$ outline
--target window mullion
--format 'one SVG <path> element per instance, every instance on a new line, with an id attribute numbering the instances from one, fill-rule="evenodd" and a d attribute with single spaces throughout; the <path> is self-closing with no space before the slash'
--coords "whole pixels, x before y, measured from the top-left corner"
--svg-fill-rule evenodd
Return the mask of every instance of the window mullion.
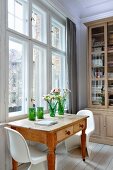
<path id="1" fill-rule="evenodd" d="M 32 38 L 32 0 L 29 0 L 29 18 L 28 16 L 29 20 L 29 36 L 31 40 Z"/>
<path id="2" fill-rule="evenodd" d="M 31 40 L 29 43 L 29 54 L 28 65 L 29 75 L 28 73 L 29 77 L 28 75 L 29 81 L 28 82 L 29 86 L 28 87 L 29 90 L 28 97 L 29 95 L 28 99 L 29 103 L 28 101 L 30 108 L 32 106 L 32 102 L 31 101 L 33 97 L 33 88 L 32 84 L 33 80 L 33 43 Z"/>

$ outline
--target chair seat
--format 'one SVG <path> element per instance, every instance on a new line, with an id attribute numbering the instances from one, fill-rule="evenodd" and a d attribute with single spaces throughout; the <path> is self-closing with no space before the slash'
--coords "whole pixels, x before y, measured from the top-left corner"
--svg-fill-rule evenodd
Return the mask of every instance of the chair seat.
<path id="1" fill-rule="evenodd" d="M 29 149 L 31 157 L 31 163 L 34 164 L 40 163 L 40 162 L 48 160 L 47 159 L 47 154 L 38 150 L 37 148 L 33 146 L 29 146 Z M 37 157 L 38 154 L 39 157 Z"/>

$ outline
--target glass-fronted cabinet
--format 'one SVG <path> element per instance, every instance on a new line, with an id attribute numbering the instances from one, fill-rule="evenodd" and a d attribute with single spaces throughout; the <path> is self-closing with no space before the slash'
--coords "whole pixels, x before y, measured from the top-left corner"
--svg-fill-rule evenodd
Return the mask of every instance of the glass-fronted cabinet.
<path id="1" fill-rule="evenodd" d="M 111 22 L 104 22 L 103 24 L 99 24 L 95 25 L 89 27 L 89 47 L 88 45 L 89 51 L 89 56 L 88 54 L 89 60 L 88 58 L 89 64 L 88 62 L 89 68 L 88 72 L 89 76 L 89 84 L 88 89 L 90 89 L 89 96 L 89 106 L 91 107 L 95 107 L 104 108 L 113 107 L 113 21 Z"/>
<path id="2" fill-rule="evenodd" d="M 88 66 L 87 70 L 88 72 L 87 76 L 87 80 L 88 90 L 87 88 L 88 96 L 88 109 L 92 111 L 94 116 L 95 125 L 95 129 L 93 134 L 91 137 L 91 141 L 94 142 L 113 145 L 113 93 L 113 17 L 109 17 L 111 18 L 107 18 L 87 23 L 86 25 L 88 28 L 88 55 L 87 66 Z"/>

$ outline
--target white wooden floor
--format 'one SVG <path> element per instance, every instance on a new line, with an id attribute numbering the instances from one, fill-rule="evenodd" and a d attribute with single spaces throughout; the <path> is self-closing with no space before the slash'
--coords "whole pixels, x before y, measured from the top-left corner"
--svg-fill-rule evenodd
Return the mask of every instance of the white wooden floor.
<path id="1" fill-rule="evenodd" d="M 90 143 L 90 145 L 92 149 L 92 153 L 90 158 L 86 156 L 86 158 L 85 162 L 82 161 L 81 154 L 81 150 L 80 148 L 72 150 L 71 152 L 67 153 L 66 152 L 64 144 L 63 144 L 59 147 L 57 151 L 56 162 L 56 170 L 113 170 L 113 146 L 101 144 L 94 143 Z M 26 170 L 25 165 L 23 165 L 19 167 L 19 170 Z"/>

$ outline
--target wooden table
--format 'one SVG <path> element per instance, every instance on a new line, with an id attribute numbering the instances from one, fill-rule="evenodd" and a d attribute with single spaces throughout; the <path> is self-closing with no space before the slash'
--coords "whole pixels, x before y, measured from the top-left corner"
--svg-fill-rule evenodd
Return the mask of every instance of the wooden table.
<path id="1" fill-rule="evenodd" d="M 47 155 L 48 161 L 48 170 L 55 170 L 55 153 L 56 145 L 60 142 L 71 136 L 81 130 L 82 130 L 81 141 L 82 153 L 82 157 L 83 161 L 85 161 L 86 147 L 86 136 L 85 132 L 87 124 L 87 117 L 89 116 L 81 116 L 69 114 L 66 114 L 62 117 L 57 116 L 53 118 L 50 118 L 48 114 L 46 114 L 44 119 L 47 120 L 57 120 L 58 122 L 57 124 L 50 126 L 41 126 L 34 123 L 36 122 L 32 121 L 27 120 L 29 119 L 24 119 L 8 123 L 11 127 L 12 128 L 20 132 L 24 137 L 27 140 L 38 142 L 45 144 L 48 146 L 48 157 Z M 13 170 L 17 170 L 17 167 L 18 163 L 14 160 L 12 161 L 13 169 Z M 35 120 L 38 121 L 40 120 Z"/>

